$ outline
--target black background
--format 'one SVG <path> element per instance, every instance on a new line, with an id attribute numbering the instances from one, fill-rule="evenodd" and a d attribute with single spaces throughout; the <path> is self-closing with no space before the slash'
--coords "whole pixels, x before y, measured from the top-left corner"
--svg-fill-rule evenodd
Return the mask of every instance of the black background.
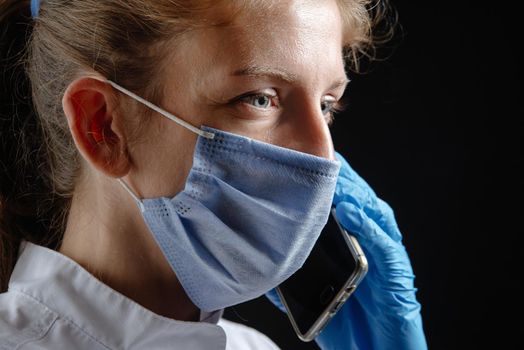
<path id="1" fill-rule="evenodd" d="M 332 131 L 336 148 L 370 184 L 380 196 L 393 207 L 417 276 L 418 298 L 423 307 L 424 327 L 430 349 L 521 348 L 522 317 L 521 264 L 517 258 L 523 256 L 520 244 L 523 228 L 523 161 L 522 56 L 520 52 L 523 40 L 519 33 L 521 22 L 520 11 L 510 5 L 518 2 L 398 1 L 394 2 L 403 30 L 396 49 L 386 61 L 374 63 L 365 75 L 350 74 L 352 80 L 347 92 L 350 108 L 336 118 Z M 278 311 L 263 297 L 226 310 L 226 317 L 259 329 L 284 349 L 318 349 L 315 344 L 301 343 L 294 335 L 286 316 Z"/>

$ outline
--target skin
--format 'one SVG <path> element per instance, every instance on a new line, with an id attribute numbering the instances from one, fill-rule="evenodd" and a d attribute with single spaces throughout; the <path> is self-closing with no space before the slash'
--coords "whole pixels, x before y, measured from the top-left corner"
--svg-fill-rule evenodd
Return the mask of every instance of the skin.
<path id="1" fill-rule="evenodd" d="M 336 1 L 276 1 L 264 11 L 246 10 L 228 26 L 202 29 L 188 33 L 173 50 L 172 56 L 165 58 L 165 94 L 161 107 L 197 127 L 205 125 L 247 136 L 276 145 L 334 160 L 334 150 L 328 126 L 331 116 L 327 113 L 335 102 L 341 98 L 347 81 L 342 54 L 342 26 Z M 182 190 L 191 166 L 196 135 L 173 122 L 155 113 L 139 131 L 139 138 L 133 137 L 133 126 L 140 116 L 131 108 L 127 110 L 121 107 L 132 106 L 129 99 L 95 76 L 83 76 L 71 83 L 63 98 L 64 111 L 76 145 L 83 158 L 83 170 L 76 187 L 61 252 L 79 263 L 101 281 L 157 314 L 180 320 L 198 320 L 199 310 L 188 298 L 145 224 L 135 202 L 115 179 L 122 178 L 140 198 L 172 197 Z"/>

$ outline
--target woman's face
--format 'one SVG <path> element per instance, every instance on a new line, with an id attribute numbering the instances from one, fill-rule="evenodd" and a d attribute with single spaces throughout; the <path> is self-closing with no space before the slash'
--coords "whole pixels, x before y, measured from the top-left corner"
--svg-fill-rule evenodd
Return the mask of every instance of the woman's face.
<path id="1" fill-rule="evenodd" d="M 189 33 L 176 46 L 175 51 L 166 63 L 164 75 L 166 90 L 161 107 L 198 127 L 204 125 L 250 137 L 261 141 L 327 158 L 334 158 L 334 151 L 328 125 L 331 109 L 342 96 L 347 82 L 342 55 L 342 25 L 337 4 L 333 1 L 275 1 L 273 5 L 262 10 L 245 10 L 230 25 L 203 29 Z M 133 161 L 142 196 L 148 197 L 173 195 L 182 190 L 191 165 L 196 136 L 168 119 L 154 115 L 142 138 L 130 151 Z"/>

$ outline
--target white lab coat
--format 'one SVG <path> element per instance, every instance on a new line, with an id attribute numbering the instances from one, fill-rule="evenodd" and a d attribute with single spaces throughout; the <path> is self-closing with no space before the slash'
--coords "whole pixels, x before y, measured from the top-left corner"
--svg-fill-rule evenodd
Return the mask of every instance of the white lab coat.
<path id="1" fill-rule="evenodd" d="M 55 350 L 142 349 L 224 350 L 279 349 L 269 338 L 254 329 L 222 319 L 222 311 L 201 314 L 201 322 L 185 322 L 162 317 L 148 310 L 104 284 L 90 274 L 74 261 L 55 251 L 29 243 L 23 242 L 19 257 L 9 283 L 8 291 L 0 295 L 0 349 L 51 349 Z"/>

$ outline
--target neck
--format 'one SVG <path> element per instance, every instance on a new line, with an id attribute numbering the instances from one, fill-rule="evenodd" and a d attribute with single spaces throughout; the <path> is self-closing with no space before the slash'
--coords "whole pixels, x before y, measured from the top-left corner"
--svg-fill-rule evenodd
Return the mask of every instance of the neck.
<path id="1" fill-rule="evenodd" d="M 185 321 L 199 321 L 200 311 L 189 299 L 143 220 L 135 203 L 127 197 L 121 195 L 126 193 L 114 188 L 119 185 L 115 180 L 113 184 L 108 184 L 111 189 L 95 191 L 83 191 L 82 196 L 74 195 L 63 240 L 59 252 L 71 258 L 105 284 L 146 308 L 162 316 Z M 108 191 L 116 192 L 114 196 L 108 195 Z"/>

